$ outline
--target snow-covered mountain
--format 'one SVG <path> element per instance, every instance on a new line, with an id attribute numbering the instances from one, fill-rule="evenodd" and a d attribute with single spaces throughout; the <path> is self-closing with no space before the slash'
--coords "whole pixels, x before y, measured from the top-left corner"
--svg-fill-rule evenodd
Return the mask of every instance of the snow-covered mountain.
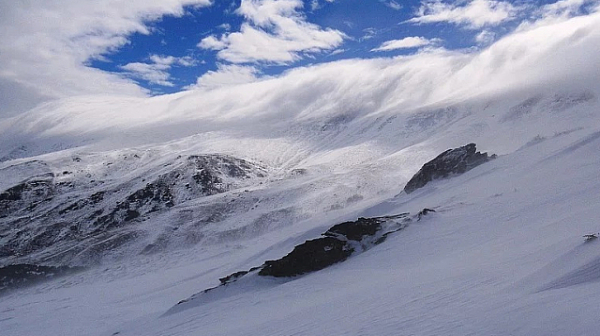
<path id="1" fill-rule="evenodd" d="M 47 103 L 20 116 L 0 122 L 0 265 L 86 266 L 86 270 L 32 286 L 4 293 L 0 301 L 0 322 L 3 335 L 549 335 L 596 335 L 600 293 L 600 242 L 581 237 L 600 230 L 598 210 L 600 186 L 600 14 L 526 27 L 479 52 L 464 54 L 436 50 L 414 57 L 344 61 L 294 70 L 282 76 L 253 83 L 147 98 L 81 97 Z M 344 261 L 304 275 L 280 278 L 256 275 L 257 268 L 233 282 L 218 280 L 283 257 L 305 242 L 321 237 L 338 237 L 335 224 L 356 222 L 360 217 L 372 220 L 386 241 L 352 239 L 352 253 L 341 253 Z M 454 174 L 404 192 L 407 182 L 426 163 L 447 150 L 471 143 L 497 158 Z M 176 308 L 181 300 L 194 303 L 183 309 Z M 327 252 L 339 245 L 324 245 Z M 419 217 L 424 209 L 436 210 Z"/>

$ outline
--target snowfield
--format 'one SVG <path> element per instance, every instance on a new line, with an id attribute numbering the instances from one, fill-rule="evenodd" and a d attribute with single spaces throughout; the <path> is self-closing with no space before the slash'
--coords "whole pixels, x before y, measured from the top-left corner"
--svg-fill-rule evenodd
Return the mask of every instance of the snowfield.
<path id="1" fill-rule="evenodd" d="M 600 306 L 600 240 L 585 241 L 582 235 L 600 232 L 600 13 L 580 17 L 540 23 L 505 37 L 485 50 L 466 55 L 437 50 L 418 57 L 345 61 L 305 68 L 259 82 L 209 90 L 199 90 L 151 98 L 81 97 L 44 104 L 16 118 L 0 121 L 0 193 L 34 176 L 51 173 L 53 183 L 68 182 L 76 186 L 28 213 L 0 218 L 0 242 L 6 242 L 17 229 L 7 223 L 24 223 L 36 228 L 79 219 L 46 214 L 101 190 L 115 190 L 100 204 L 104 211 L 178 167 L 188 156 L 217 154 L 248 161 L 247 178 L 237 179 L 219 169 L 222 188 L 214 193 L 201 193 L 185 188 L 186 168 L 169 184 L 175 205 L 151 211 L 147 202 L 132 220 L 119 211 L 109 235 L 135 232 L 134 238 L 86 254 L 63 241 L 20 255 L 0 255 L 0 265 L 27 262 L 89 266 L 85 271 L 0 295 L 0 328 L 2 336 L 47 335 L 506 335 L 599 335 Z M 306 240 L 313 239 L 333 225 L 358 218 L 420 212 L 425 207 L 437 211 L 388 236 L 385 242 L 321 271 L 283 280 L 252 274 L 215 291 L 196 295 L 199 301 L 187 309 L 172 309 L 178 302 L 219 284 L 219 278 L 281 257 Z M 499 156 L 461 175 L 435 181 L 409 194 L 401 191 L 419 167 L 445 150 L 474 142 L 480 150 Z M 507 60 L 494 69 L 486 65 L 497 59 Z M 99 209 L 92 206 L 79 211 L 87 216 Z M 32 238 L 23 233 L 22 247 Z M 86 236 L 71 239 L 88 244 Z"/>

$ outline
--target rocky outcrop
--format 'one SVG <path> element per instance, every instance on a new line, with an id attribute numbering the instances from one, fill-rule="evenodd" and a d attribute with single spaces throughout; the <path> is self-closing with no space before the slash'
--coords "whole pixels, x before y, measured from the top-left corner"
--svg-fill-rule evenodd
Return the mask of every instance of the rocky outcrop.
<path id="1" fill-rule="evenodd" d="M 407 227 L 410 223 L 421 219 L 436 210 L 425 208 L 416 215 L 412 216 L 408 213 L 402 213 L 397 215 L 368 218 L 359 218 L 355 221 L 344 222 L 331 227 L 318 238 L 306 241 L 296 247 L 287 255 L 279 259 L 266 261 L 260 266 L 252 268 L 247 271 L 239 271 L 219 279 L 220 285 L 200 292 L 187 299 L 181 301 L 167 312 L 167 315 L 186 309 L 186 307 L 201 304 L 203 296 L 209 293 L 214 294 L 239 281 L 244 282 L 248 277 L 257 276 L 261 277 L 286 278 L 290 280 L 301 275 L 321 270 L 327 267 L 344 261 L 356 254 L 361 253 L 379 244 L 383 243 L 388 236 Z"/>
<path id="2" fill-rule="evenodd" d="M 405 186 L 404 191 L 408 194 L 418 189 L 423 187 L 428 183 L 434 180 L 446 178 L 452 175 L 457 175 L 465 172 L 496 157 L 496 154 L 490 156 L 486 153 L 481 153 L 476 151 L 476 146 L 473 142 L 461 147 L 453 149 L 449 149 L 442 153 L 432 160 L 424 164 L 422 168 L 413 176 Z"/>
<path id="3" fill-rule="evenodd" d="M 0 218 L 8 216 L 12 212 L 22 209 L 29 212 L 35 209 L 41 203 L 51 201 L 55 191 L 55 186 L 53 182 L 54 175 L 51 173 L 40 176 L 35 176 L 12 187 L 11 187 L 0 193 Z"/>
<path id="4" fill-rule="evenodd" d="M 332 237 L 324 237 L 307 241 L 295 247 L 292 252 L 278 260 L 266 261 L 259 274 L 263 276 L 286 277 L 290 277 L 320 270 L 325 268 L 331 265 L 345 260 L 354 252 L 354 248 L 346 242 Z"/>
<path id="5" fill-rule="evenodd" d="M 123 244 L 139 236 L 135 231 L 135 224 L 166 212 L 175 206 L 204 197 L 258 184 L 266 178 L 267 170 L 258 164 L 226 155 L 215 154 L 180 156 L 159 164 L 143 161 L 140 154 L 122 156 L 104 161 L 94 161 L 86 162 L 86 158 L 75 157 L 68 166 L 56 167 L 51 171 L 32 175 L 25 179 L 4 184 L 4 191 L 0 190 L 0 264 L 15 264 L 24 262 L 60 264 L 87 264 L 80 257 L 75 263 L 69 263 L 79 254 L 88 255 L 91 250 L 102 254 L 105 249 L 91 245 L 107 241 Z M 100 259 L 93 256 L 90 262 Z M 44 165 L 45 172 L 51 169 Z M 34 168 L 44 164 L 39 162 Z M 5 169 L 7 174 L 13 171 Z"/>
<path id="6" fill-rule="evenodd" d="M 342 262 L 356 252 L 365 250 L 384 241 L 385 237 L 392 231 L 396 231 L 404 227 L 403 225 L 409 221 L 408 214 L 404 213 L 396 216 L 369 218 L 360 218 L 355 221 L 346 222 L 335 225 L 326 231 L 321 238 L 307 241 L 295 247 L 292 252 L 280 259 L 265 261 L 258 275 L 280 277 L 292 277 L 320 270 L 336 263 Z M 389 224 L 387 232 L 382 232 L 385 224 Z M 394 228 L 389 227 L 393 223 Z"/>

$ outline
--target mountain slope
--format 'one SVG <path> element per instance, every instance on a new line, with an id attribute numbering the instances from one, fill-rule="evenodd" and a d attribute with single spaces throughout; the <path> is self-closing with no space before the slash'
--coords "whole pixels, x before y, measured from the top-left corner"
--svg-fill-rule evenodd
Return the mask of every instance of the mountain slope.
<path id="1" fill-rule="evenodd" d="M 600 197 L 600 98 L 599 74 L 600 14 L 595 14 L 525 27 L 484 50 L 467 55 L 437 50 L 396 59 L 350 60 L 296 70 L 274 79 L 206 91 L 201 90 L 144 99 L 117 97 L 79 97 L 40 106 L 22 116 L 1 123 L 0 162 L 0 236 L 2 265 L 28 262 L 93 266 L 89 270 L 3 295 L 0 306 L 3 335 L 318 335 L 464 335 L 468 334 L 555 335 L 596 335 L 598 314 L 600 241 L 585 242 L 583 235 L 600 231 L 597 202 Z M 219 278 L 283 257 L 304 241 L 317 238 L 331 226 L 365 217 L 417 213 L 425 207 L 437 211 L 388 236 L 386 241 L 329 268 L 290 279 L 248 277 L 202 297 L 202 303 L 182 311 L 164 314 L 180 301 L 219 284 Z M 475 142 L 479 151 L 498 154 L 497 158 L 451 178 L 436 180 L 407 194 L 402 189 L 421 166 L 444 151 Z"/>
<path id="2" fill-rule="evenodd" d="M 383 215 L 427 206 L 437 209 L 435 214 L 389 237 L 389 241 L 332 268 L 280 284 L 265 285 L 260 282 L 238 288 L 231 286 L 231 293 L 215 297 L 198 307 L 149 322 L 150 326 L 136 327 L 122 334 L 161 334 L 164 330 L 181 336 L 200 331 L 213 335 L 284 334 L 405 334 L 434 335 L 442 332 L 447 335 L 482 334 L 594 334 L 596 329 L 592 320 L 599 311 L 596 303 L 600 294 L 600 278 L 596 272 L 600 250 L 597 242 L 585 242 L 581 233 L 599 231 L 595 200 L 600 199 L 598 172 L 599 157 L 595 154 L 600 145 L 599 132 L 582 139 L 552 139 L 491 162 L 454 179 L 440 182 L 408 196 L 403 194 L 377 210 Z M 552 179 L 552 184 L 542 183 Z"/>
<path id="3" fill-rule="evenodd" d="M 290 235 L 290 229 L 271 232 L 245 242 L 233 249 L 228 245 L 167 256 L 154 255 L 123 264 L 117 268 L 96 269 L 69 279 L 46 284 L 36 289 L 26 289 L 4 298 L 3 305 L 16 307 L 5 313 L 7 330 L 22 334 L 34 333 L 42 325 L 63 334 L 87 333 L 109 335 L 115 332 L 125 335 L 193 335 L 199 332 L 213 335 L 282 334 L 293 333 L 307 335 L 323 332 L 334 334 L 377 334 L 462 335 L 471 333 L 527 335 L 532 333 L 561 335 L 594 333 L 600 282 L 594 269 L 600 254 L 596 241 L 585 243 L 581 234 L 598 231 L 597 201 L 600 188 L 598 174 L 600 133 L 577 131 L 541 141 L 482 165 L 458 177 L 437 181 L 408 195 L 402 194 L 355 215 L 387 214 L 433 206 L 437 212 L 389 237 L 387 241 L 341 264 L 289 281 L 280 282 L 267 279 L 231 287 L 232 291 L 212 298 L 201 306 L 158 319 L 169 306 L 197 291 L 216 285 L 219 277 L 286 253 L 302 236 Z M 68 331 L 48 319 L 49 312 L 62 307 L 60 321 L 67 322 Z M 46 303 L 22 305 L 30 297 Z M 78 319 L 86 319 L 86 325 L 78 324 Z M 33 324 L 22 323 L 32 319 L 38 321 Z M 337 221 L 322 219 L 324 224 Z M 104 318 L 92 317 L 92 312 Z"/>

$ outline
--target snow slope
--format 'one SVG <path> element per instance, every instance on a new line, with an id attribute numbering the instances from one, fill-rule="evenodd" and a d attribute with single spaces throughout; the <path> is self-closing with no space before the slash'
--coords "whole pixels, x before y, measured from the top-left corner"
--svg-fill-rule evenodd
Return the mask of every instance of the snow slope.
<path id="1" fill-rule="evenodd" d="M 232 286 L 231 293 L 211 298 L 204 305 L 163 317 L 159 317 L 179 300 L 218 283 L 218 278 L 234 271 L 258 265 L 263 260 L 287 253 L 298 239 L 285 230 L 270 233 L 242 243 L 176 253 L 166 256 L 142 257 L 7 295 L 2 300 L 3 330 L 9 335 L 31 335 L 39 333 L 61 335 L 110 335 L 115 332 L 125 335 L 243 335 L 258 334 L 281 335 L 347 334 L 352 335 L 420 335 L 511 334 L 596 335 L 595 318 L 599 312 L 600 277 L 597 273 L 600 247 L 596 241 L 585 243 L 581 234 L 598 231 L 597 201 L 600 197 L 599 161 L 600 131 L 588 132 L 582 130 L 544 140 L 480 166 L 461 176 L 437 182 L 407 196 L 403 194 L 357 215 L 376 213 L 389 214 L 432 207 L 438 212 L 388 238 L 387 242 L 331 268 L 286 282 L 266 279 L 239 287 Z"/>
<path id="2" fill-rule="evenodd" d="M 40 172 L 73 169 L 73 154 L 89 158 L 90 171 L 125 153 L 153 153 L 144 166 L 117 166 L 117 172 L 106 176 L 118 186 L 171 162 L 176 155 L 225 154 L 255 162 L 269 171 L 268 178 L 222 193 L 180 204 L 139 224 L 147 233 L 130 245 L 110 250 L 88 271 L 2 295 L 0 302 L 0 328 L 5 335 L 597 335 L 600 292 L 600 241 L 584 242 L 582 235 L 600 231 L 598 204 L 600 197 L 600 72 L 600 13 L 525 29 L 499 41 L 487 49 L 469 56 L 438 51 L 417 57 L 343 62 L 297 70 L 278 78 L 208 92 L 195 91 L 145 100 L 119 97 L 75 98 L 41 106 L 18 118 L 2 122 L 2 189 Z M 249 277 L 207 297 L 196 307 L 165 315 L 177 302 L 218 284 L 219 278 L 285 255 L 299 243 L 315 237 L 334 224 L 364 216 L 380 216 L 434 208 L 437 212 L 388 237 L 386 242 L 330 268 L 289 280 Z M 475 141 L 479 150 L 498 154 L 498 158 L 451 179 L 437 181 L 408 195 L 400 190 L 421 165 L 444 150 Z M 179 224 L 204 237 L 185 247 L 178 241 L 160 253 L 140 254 L 153 239 Z M 238 202 L 223 220 L 201 228 L 190 224 L 207 211 L 204 205 L 225 204 Z M 499 58 L 506 60 L 500 68 L 487 66 Z"/>

